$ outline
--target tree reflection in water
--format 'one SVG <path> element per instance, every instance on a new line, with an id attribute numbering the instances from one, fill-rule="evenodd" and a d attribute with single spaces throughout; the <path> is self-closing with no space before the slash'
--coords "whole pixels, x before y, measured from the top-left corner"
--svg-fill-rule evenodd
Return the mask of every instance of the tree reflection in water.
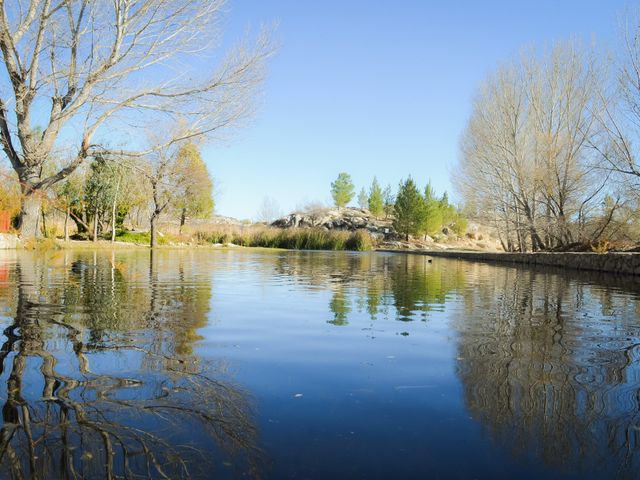
<path id="1" fill-rule="evenodd" d="M 404 321 L 427 320 L 431 311 L 443 309 L 447 296 L 452 292 L 463 288 L 465 284 L 465 277 L 463 268 L 457 264 L 454 268 L 441 269 L 430 262 L 428 257 L 420 255 L 359 254 L 303 252 L 291 252 L 277 258 L 275 268 L 276 274 L 284 276 L 306 288 L 328 288 L 332 293 L 328 308 L 333 316 L 326 322 L 336 326 L 348 326 L 350 317 L 355 312 L 366 311 L 372 321 L 381 316 L 388 317 L 390 313 L 394 319 Z"/>
<path id="2" fill-rule="evenodd" d="M 72 271 L 67 252 L 45 258 L 28 255 L 21 256 L 18 267 L 10 271 L 11 278 L 0 296 L 4 309 L 12 312 L 0 352 L 0 370 L 3 424 L 0 430 L 0 476 L 15 478 L 182 478 L 210 475 L 227 457 L 251 476 L 259 477 L 260 461 L 256 431 L 245 392 L 215 377 L 212 365 L 202 365 L 190 349 L 197 329 L 206 323 L 211 287 L 204 279 L 194 279 L 188 258 L 182 256 L 157 266 L 159 260 L 126 263 L 95 256 L 82 259 Z"/>
<path id="3" fill-rule="evenodd" d="M 301 285 L 323 285 L 331 291 L 329 324 L 361 328 L 365 311 L 373 321 L 381 317 L 402 321 L 427 320 L 434 310 L 444 310 L 454 331 L 457 345 L 456 366 L 467 408 L 496 441 L 517 456 L 539 459 L 561 471 L 606 472 L 612 478 L 637 478 L 640 465 L 640 301 L 630 299 L 640 291 L 638 280 L 587 273 L 529 269 L 463 262 L 439 261 L 429 264 L 423 256 L 379 255 L 344 255 L 324 256 L 300 254 L 283 260 L 278 271 L 298 279 Z"/>
<path id="4" fill-rule="evenodd" d="M 542 461 L 567 472 L 605 472 L 607 477 L 633 478 L 640 469 L 640 322 L 640 302 L 626 292 L 640 290 L 630 279 L 592 278 L 586 273 L 573 274 L 437 260 L 432 265 L 422 256 L 262 251 L 220 252 L 213 263 L 217 272 L 210 273 L 195 252 L 166 253 L 157 258 L 140 260 L 139 254 L 118 253 L 117 258 L 90 255 L 72 272 L 73 255 L 43 259 L 24 254 L 17 267 L 0 269 L 0 320 L 6 327 L 0 353 L 0 394 L 4 424 L 0 430 L 0 477 L 66 478 L 119 477 L 173 478 L 224 475 L 228 459 L 240 469 L 233 474 L 259 476 L 263 465 L 257 445 L 257 432 L 246 394 L 225 380 L 223 365 L 204 365 L 193 349 L 199 330 L 210 316 L 211 277 L 231 287 L 246 279 L 252 289 L 275 283 L 279 293 L 295 290 L 323 302 L 318 314 L 332 332 L 367 330 L 362 323 L 380 322 L 380 329 L 417 331 L 424 325 L 401 323 L 413 320 L 428 321 L 439 311 L 438 323 L 425 323 L 425 336 L 446 335 L 456 346 L 454 362 L 468 412 L 506 449 L 519 456 Z"/>
<path id="5" fill-rule="evenodd" d="M 568 471 L 590 472 L 608 470 L 612 478 L 635 478 L 640 470 L 640 399 L 638 387 L 640 383 L 640 328 L 638 322 L 638 302 L 629 302 L 628 295 L 615 295 L 615 285 L 601 287 L 586 284 L 590 279 L 588 274 L 582 273 L 579 281 L 562 275 L 522 269 L 476 266 L 481 281 L 474 289 L 467 289 L 464 300 L 466 312 L 454 320 L 459 336 L 457 373 L 463 384 L 465 401 L 474 418 L 480 421 L 495 439 L 518 455 L 533 455 L 546 463 Z M 632 286 L 629 279 L 616 280 L 624 289 Z M 592 278 L 597 282 L 606 281 L 601 278 Z"/>

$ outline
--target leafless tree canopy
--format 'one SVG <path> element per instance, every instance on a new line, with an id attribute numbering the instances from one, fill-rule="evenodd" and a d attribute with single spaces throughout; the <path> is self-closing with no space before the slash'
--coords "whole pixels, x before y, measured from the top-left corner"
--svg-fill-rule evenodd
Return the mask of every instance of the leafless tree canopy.
<path id="1" fill-rule="evenodd" d="M 637 180 L 640 176 L 637 147 L 640 134 L 640 28 L 638 23 L 640 16 L 637 12 L 627 11 L 623 17 L 620 37 L 621 41 L 613 84 L 610 88 L 607 97 L 606 107 L 601 113 L 598 119 L 607 135 L 607 142 L 593 145 L 604 161 L 604 167 L 627 176 L 637 187 Z"/>
<path id="2" fill-rule="evenodd" d="M 594 53 L 573 43 L 557 44 L 550 52 L 540 56 L 533 52 L 523 55 L 521 59 L 504 66 L 486 81 L 474 103 L 473 112 L 462 140 L 462 154 L 457 177 L 458 186 L 466 200 L 483 212 L 486 219 L 496 223 L 506 250 L 549 249 L 563 247 L 576 242 L 588 242 L 596 240 L 602 235 L 613 213 L 619 206 L 619 199 L 613 198 L 603 213 L 602 208 L 610 173 L 600 167 L 599 154 L 591 147 L 601 142 L 606 133 L 599 119 L 607 107 L 599 84 L 606 75 L 606 70 Z"/>
<path id="3" fill-rule="evenodd" d="M 23 233 L 35 235 L 39 202 L 33 193 L 47 188 L 64 178 L 105 143 L 118 127 L 173 126 L 172 133 L 164 139 L 164 146 L 186 139 L 207 134 L 236 125 L 251 114 L 254 96 L 263 76 L 264 61 L 272 51 L 268 34 L 263 33 L 250 45 L 242 43 L 224 56 L 214 48 L 221 42 L 217 23 L 224 5 L 223 0 L 0 0 L 0 47 L 4 67 L 0 82 L 0 139 L 4 151 L 19 176 L 26 199 L 22 211 Z M 57 147 L 70 151 L 70 162 L 52 175 L 43 175 L 43 166 Z M 146 152 L 129 151 L 138 156 Z"/>

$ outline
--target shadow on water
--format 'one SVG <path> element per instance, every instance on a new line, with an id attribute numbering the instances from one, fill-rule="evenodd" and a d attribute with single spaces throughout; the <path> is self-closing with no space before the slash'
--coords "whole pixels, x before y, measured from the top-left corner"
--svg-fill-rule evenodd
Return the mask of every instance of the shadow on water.
<path id="1" fill-rule="evenodd" d="M 67 252 L 42 257 L 23 255 L 0 289 L 0 314 L 8 319 L 0 354 L 0 372 L 3 425 L 0 431 L 0 476 L 14 478 L 172 478 L 209 477 L 215 470 L 223 477 L 232 464 L 244 475 L 259 477 L 262 460 L 257 445 L 257 433 L 246 392 L 221 379 L 224 366 L 205 364 L 191 352 L 197 329 L 206 323 L 211 292 L 206 277 L 196 280 L 192 263 L 188 259 L 123 262 L 91 254 L 72 259 Z M 163 276 L 178 279 L 169 283 Z"/>

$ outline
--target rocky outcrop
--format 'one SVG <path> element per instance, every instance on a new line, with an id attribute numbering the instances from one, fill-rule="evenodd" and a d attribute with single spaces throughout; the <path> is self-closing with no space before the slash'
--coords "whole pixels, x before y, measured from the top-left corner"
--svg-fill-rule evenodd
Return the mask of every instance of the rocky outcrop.
<path id="1" fill-rule="evenodd" d="M 342 209 L 322 209 L 309 212 L 295 212 L 275 221 L 271 224 L 273 227 L 284 228 L 320 228 L 328 230 L 341 230 L 354 231 L 360 229 L 365 229 L 375 235 L 393 236 L 394 232 L 391 222 L 375 218 L 366 210 L 351 208 L 344 208 Z"/>
<path id="2" fill-rule="evenodd" d="M 449 228 L 445 228 L 432 236 L 424 235 L 413 237 L 408 241 L 401 235 L 397 235 L 390 220 L 378 219 L 374 217 L 366 210 L 351 208 L 338 209 L 332 208 L 325 208 L 308 211 L 292 213 L 273 222 L 271 226 L 281 228 L 321 228 L 327 230 L 339 230 L 354 231 L 360 229 L 366 229 L 374 239 L 378 248 L 382 249 L 405 250 L 445 250 L 452 249 L 486 251 L 500 251 L 501 247 L 498 240 L 491 235 L 489 230 L 476 224 L 470 224 L 471 235 L 458 236 Z"/>

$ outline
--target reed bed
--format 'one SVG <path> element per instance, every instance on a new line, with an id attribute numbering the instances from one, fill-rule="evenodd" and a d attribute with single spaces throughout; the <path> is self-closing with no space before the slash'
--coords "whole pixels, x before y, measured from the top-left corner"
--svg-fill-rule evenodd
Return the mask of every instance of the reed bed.
<path id="1" fill-rule="evenodd" d="M 185 231 L 182 235 L 166 234 L 165 236 L 168 243 L 193 243 L 201 245 L 226 245 L 230 244 L 247 247 L 275 248 L 301 250 L 335 250 L 366 251 L 374 249 L 374 241 L 367 230 L 347 231 L 329 230 L 309 228 L 300 228 L 282 229 L 264 226 L 199 226 Z"/>

